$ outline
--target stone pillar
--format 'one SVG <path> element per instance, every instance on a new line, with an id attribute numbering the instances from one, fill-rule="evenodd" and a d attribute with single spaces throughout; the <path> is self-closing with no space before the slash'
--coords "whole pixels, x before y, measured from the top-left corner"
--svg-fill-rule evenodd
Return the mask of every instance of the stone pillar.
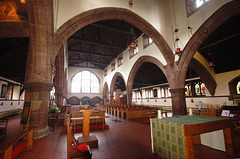
<path id="1" fill-rule="evenodd" d="M 59 53 L 57 57 L 56 58 L 56 67 L 55 84 L 55 102 L 59 107 L 63 106 L 63 101 L 65 97 L 64 96 L 64 90 L 65 90 L 64 88 L 65 84 L 64 86 L 65 79 L 64 81 L 65 77 L 64 70 L 64 55 L 63 50 L 65 49 L 61 48 Z"/>
<path id="2" fill-rule="evenodd" d="M 132 91 L 129 92 L 129 91 L 126 92 L 127 96 L 127 104 L 128 106 L 132 106 Z"/>
<path id="3" fill-rule="evenodd" d="M 175 89 L 170 89 L 172 102 L 173 116 L 182 115 L 186 115 L 187 113 L 186 108 L 185 93 L 185 88 L 173 88 Z"/>
<path id="4" fill-rule="evenodd" d="M 114 103 L 114 96 L 110 96 L 110 104 L 113 105 Z"/>
<path id="5" fill-rule="evenodd" d="M 34 138 L 37 139 L 43 138 L 49 134 L 48 119 L 49 98 L 49 93 L 52 87 L 52 84 L 49 83 L 33 82 L 31 83 L 25 83 L 25 87 L 26 93 L 25 91 L 26 98 L 25 96 L 25 101 L 31 101 L 32 103 L 32 108 L 30 122 L 30 126 L 34 126 L 36 127 L 34 131 Z"/>
<path id="6" fill-rule="evenodd" d="M 32 101 L 32 109 L 30 121 L 30 126 L 35 126 L 34 134 L 34 138 L 37 139 L 43 138 L 49 134 L 48 121 L 48 113 L 49 103 L 50 91 L 52 87 L 52 73 L 51 58 L 53 47 L 53 8 L 52 1 L 46 0 L 30 0 L 32 1 L 27 1 L 28 5 L 28 15 L 30 26 L 30 35 L 29 50 L 27 60 L 25 76 L 25 81 L 24 85 L 26 92 L 25 101 Z"/>

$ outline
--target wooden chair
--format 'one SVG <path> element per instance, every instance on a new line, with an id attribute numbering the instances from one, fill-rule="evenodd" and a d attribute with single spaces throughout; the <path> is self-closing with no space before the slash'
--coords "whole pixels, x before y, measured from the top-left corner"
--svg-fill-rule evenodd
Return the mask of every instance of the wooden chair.
<path id="1" fill-rule="evenodd" d="M 8 120 L 7 118 L 3 119 L 0 119 L 0 136 L 2 137 L 6 137 L 7 130 Z"/>
<path id="2" fill-rule="evenodd" d="M 73 129 L 72 131 L 72 126 L 70 125 L 70 121 L 67 121 L 67 158 L 70 159 L 90 159 L 92 158 L 92 154 L 90 149 L 88 145 L 86 144 L 79 144 L 75 137 L 74 136 Z"/>

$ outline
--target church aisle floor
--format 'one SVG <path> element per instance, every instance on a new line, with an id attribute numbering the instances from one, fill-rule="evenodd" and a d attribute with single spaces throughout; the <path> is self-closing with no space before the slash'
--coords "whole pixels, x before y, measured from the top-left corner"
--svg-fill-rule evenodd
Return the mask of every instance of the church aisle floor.
<path id="1" fill-rule="evenodd" d="M 118 117 L 111 117 L 106 119 L 106 124 L 109 125 L 109 129 L 104 130 L 100 130 L 90 131 L 90 135 L 91 134 L 95 135 L 98 139 L 99 148 L 91 149 L 93 155 L 91 159 L 158 159 L 160 158 L 151 153 L 151 147 L 150 128 L 149 124 L 142 124 L 140 120 L 126 120 L 120 118 L 121 122 L 112 121 Z M 19 155 L 18 159 L 67 159 L 67 143 L 66 128 L 61 125 L 56 125 L 54 133 L 51 127 L 49 136 L 39 140 L 34 141 L 33 147 L 33 151 L 25 151 Z M 195 147 L 195 150 L 200 150 L 196 155 L 197 158 L 202 159 L 212 158 L 227 159 L 232 158 L 223 152 L 201 146 L 199 147 Z M 0 139 L 0 143 L 1 147 L 6 144 L 6 140 L 13 139 L 17 135 L 21 116 L 12 116 L 9 121 L 8 132 L 6 139 Z M 239 150 L 240 137 L 240 133 L 233 133 L 233 138 L 235 150 Z M 75 136 L 76 138 L 82 135 L 81 133 L 76 133 Z M 240 153 L 236 155 L 240 157 Z"/>

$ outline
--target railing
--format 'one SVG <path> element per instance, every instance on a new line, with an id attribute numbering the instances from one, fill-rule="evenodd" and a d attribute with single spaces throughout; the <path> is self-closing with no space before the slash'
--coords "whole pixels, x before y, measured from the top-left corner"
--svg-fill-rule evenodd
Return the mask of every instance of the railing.
<path id="1" fill-rule="evenodd" d="M 18 143 L 18 142 L 26 137 L 27 137 L 27 143 L 26 141 L 27 145 L 27 150 L 32 150 L 33 144 L 33 131 L 35 127 L 31 127 L 31 128 L 27 130 L 21 134 L 15 139 L 8 144 L 0 153 L 4 153 L 4 159 L 12 159 L 13 157 L 13 151 L 14 149 L 13 150 L 14 145 Z"/>

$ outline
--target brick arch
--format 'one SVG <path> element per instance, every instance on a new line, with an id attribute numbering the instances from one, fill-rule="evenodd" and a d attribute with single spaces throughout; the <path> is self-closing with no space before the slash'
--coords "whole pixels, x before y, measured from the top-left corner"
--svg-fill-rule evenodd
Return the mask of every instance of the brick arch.
<path id="1" fill-rule="evenodd" d="M 207 37 L 225 22 L 229 19 L 233 17 L 233 16 L 240 15 L 240 1 L 233 1 L 224 5 L 220 8 L 211 16 L 206 20 L 194 34 L 188 42 L 185 47 L 182 55 L 180 58 L 178 65 L 178 69 L 180 73 L 180 83 L 183 84 L 185 83 L 185 79 L 190 62 L 193 56 L 197 50 Z"/>
<path id="2" fill-rule="evenodd" d="M 121 77 L 123 80 L 126 88 L 126 83 L 124 78 L 122 74 L 120 72 L 116 72 L 113 77 L 111 82 L 110 89 L 110 97 L 111 101 L 110 99 L 110 104 L 114 104 L 113 101 L 114 86 L 116 81 L 118 77 Z"/>
<path id="3" fill-rule="evenodd" d="M 106 7 L 104 8 L 99 8 L 87 11 L 76 16 L 69 20 L 60 27 L 57 32 L 55 37 L 54 44 L 54 55 L 56 56 L 57 53 L 60 48 L 67 40 L 71 35 L 77 31 L 85 26 L 95 22 L 105 20 L 112 19 L 116 19 L 125 21 L 133 25 L 149 36 L 154 40 L 154 42 L 159 49 L 163 55 L 167 63 L 170 64 L 174 62 L 174 56 L 169 46 L 165 40 L 157 30 L 149 23 L 144 19 L 130 10 L 122 8 Z"/>
<path id="4" fill-rule="evenodd" d="M 105 82 L 103 88 L 103 100 L 103 104 L 107 104 L 106 101 L 104 101 L 105 100 L 109 99 L 109 91 L 107 82 Z"/>
<path id="5" fill-rule="evenodd" d="M 162 63 L 157 59 L 153 57 L 149 56 L 143 56 L 141 57 L 136 61 L 131 70 L 129 74 L 127 85 L 127 103 L 128 105 L 132 105 L 132 90 L 135 77 L 136 74 L 139 69 L 142 65 L 143 63 L 148 62 L 152 63 L 158 66 L 163 72 L 166 77 L 166 70 Z"/>

